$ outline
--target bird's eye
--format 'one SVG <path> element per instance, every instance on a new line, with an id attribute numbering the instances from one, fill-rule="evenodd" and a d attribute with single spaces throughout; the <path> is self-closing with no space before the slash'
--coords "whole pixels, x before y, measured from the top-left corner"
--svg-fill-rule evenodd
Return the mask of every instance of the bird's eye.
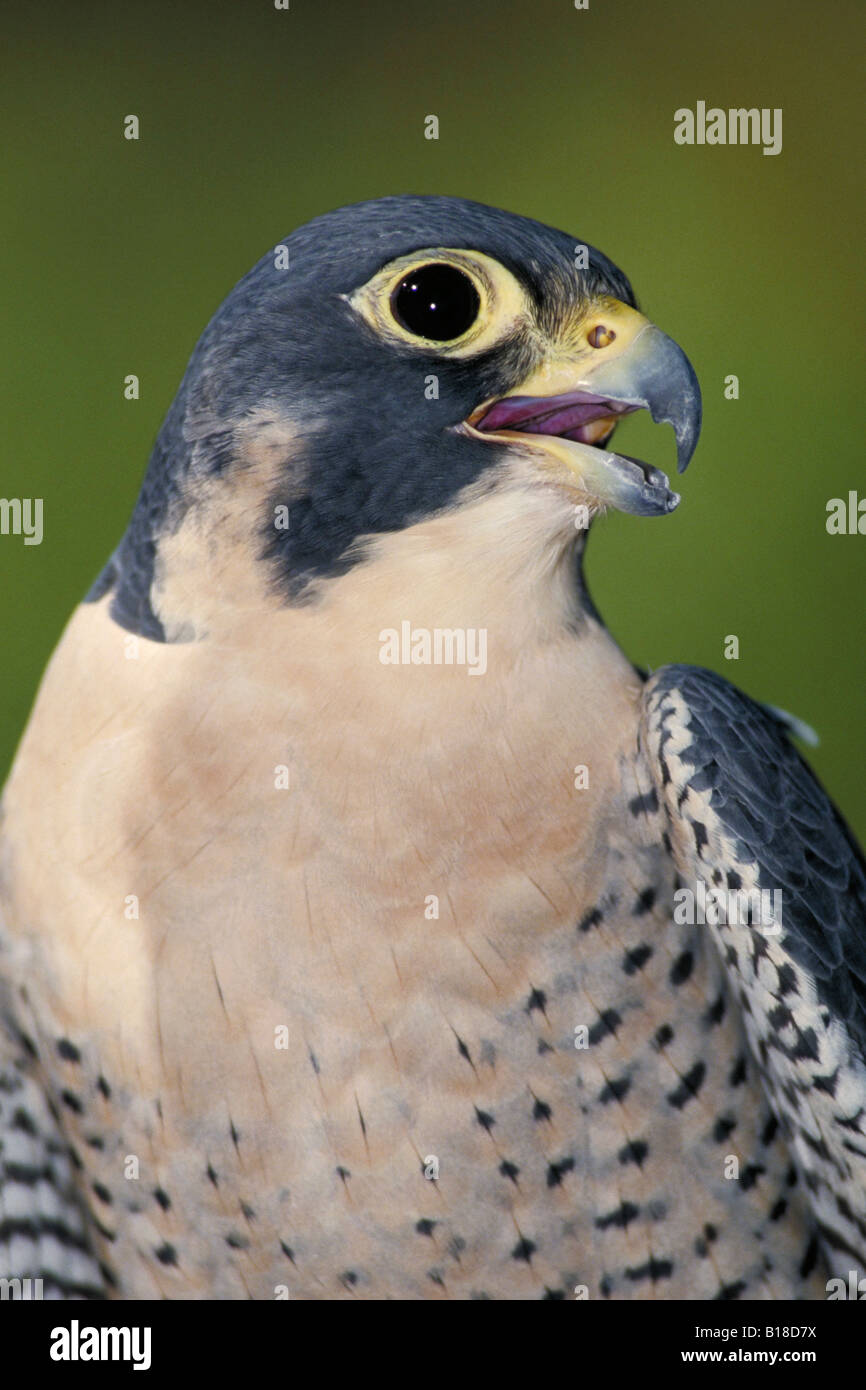
<path id="1" fill-rule="evenodd" d="M 449 342 L 463 335 L 474 323 L 479 313 L 480 299 L 475 285 L 469 276 L 452 265 L 441 263 L 426 265 L 413 270 L 398 283 L 391 296 L 391 310 L 397 322 L 410 333 L 436 342 Z"/>

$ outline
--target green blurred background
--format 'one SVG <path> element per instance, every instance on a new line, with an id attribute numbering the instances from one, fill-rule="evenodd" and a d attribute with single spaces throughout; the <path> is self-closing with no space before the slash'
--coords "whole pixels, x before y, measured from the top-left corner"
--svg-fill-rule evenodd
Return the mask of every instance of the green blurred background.
<path id="1" fill-rule="evenodd" d="M 38 547 L 0 536 L 0 774 L 4 773 L 46 660 L 71 609 L 114 547 L 132 507 L 152 442 L 197 336 L 231 286 L 265 250 L 303 220 L 342 203 L 401 191 L 465 195 L 539 218 L 599 246 L 631 275 L 643 308 L 691 355 L 705 392 L 705 432 L 675 515 L 654 521 L 611 515 L 592 533 L 588 570 L 595 600 L 630 657 L 652 668 L 672 659 L 704 664 L 815 725 L 823 742 L 809 757 L 862 839 L 866 837 L 864 738 L 866 537 L 826 534 L 826 502 L 866 483 L 860 449 L 861 245 L 859 4 L 741 0 L 708 7 L 689 0 L 595 0 L 582 12 L 569 0 L 335 4 L 293 0 L 287 12 L 259 3 L 38 5 L 6 17 L 2 168 L 6 229 L 0 250 L 6 307 L 2 332 L 4 443 L 0 495 L 45 498 L 45 539 Z M 673 112 L 700 99 L 709 105 L 784 108 L 783 152 L 766 158 L 759 147 L 678 147 L 673 142 Z M 619 447 L 670 467 L 673 437 L 638 417 L 621 426 Z M 142 379 L 139 402 L 123 400 L 123 377 L 133 371 Z M 122 139 L 123 116 L 140 116 L 140 141 Z M 439 142 L 423 139 L 424 116 L 440 117 Z M 740 377 L 740 400 L 723 399 L 727 373 Z M 739 661 L 723 659 L 727 634 L 740 637 Z"/>

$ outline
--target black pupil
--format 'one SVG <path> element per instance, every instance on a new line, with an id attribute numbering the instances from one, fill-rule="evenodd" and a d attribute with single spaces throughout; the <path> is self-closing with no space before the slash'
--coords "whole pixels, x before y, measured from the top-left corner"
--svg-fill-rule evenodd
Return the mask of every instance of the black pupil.
<path id="1" fill-rule="evenodd" d="M 473 282 L 465 273 L 448 264 L 431 264 L 412 271 L 402 280 L 393 293 L 391 302 L 394 314 L 399 323 L 411 333 L 434 341 L 447 342 L 460 336 L 469 329 L 477 317 L 480 305 L 479 297 Z"/>

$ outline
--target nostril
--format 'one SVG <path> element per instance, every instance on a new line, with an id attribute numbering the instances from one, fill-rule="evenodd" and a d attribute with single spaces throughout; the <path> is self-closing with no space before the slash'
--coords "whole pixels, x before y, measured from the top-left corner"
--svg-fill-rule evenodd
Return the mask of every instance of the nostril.
<path id="1" fill-rule="evenodd" d="M 587 336 L 589 344 L 594 348 L 602 348 L 607 346 L 616 339 L 616 334 L 614 330 L 609 328 L 604 325 L 597 325 L 590 330 Z"/>

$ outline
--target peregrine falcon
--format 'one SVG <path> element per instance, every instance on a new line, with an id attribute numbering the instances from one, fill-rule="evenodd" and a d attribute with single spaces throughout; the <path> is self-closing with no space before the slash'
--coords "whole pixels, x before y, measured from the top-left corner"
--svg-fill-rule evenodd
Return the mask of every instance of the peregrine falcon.
<path id="1" fill-rule="evenodd" d="M 823 1299 L 829 1277 L 865 1268 L 866 1237 L 866 866 L 849 830 L 789 740 L 790 722 L 711 672 L 679 664 L 638 672 L 607 632 L 581 577 L 588 524 L 605 509 L 663 517 L 680 501 L 661 469 L 610 450 L 618 418 L 641 408 L 674 428 L 680 470 L 693 455 L 700 427 L 700 389 L 684 352 L 638 311 L 628 279 L 593 246 L 532 220 L 458 198 L 405 196 L 337 209 L 292 232 L 236 285 L 200 338 L 158 437 L 128 529 L 54 652 L 5 789 L 0 837 L 0 1275 L 42 1279 L 48 1296 L 192 1299 Z"/>

